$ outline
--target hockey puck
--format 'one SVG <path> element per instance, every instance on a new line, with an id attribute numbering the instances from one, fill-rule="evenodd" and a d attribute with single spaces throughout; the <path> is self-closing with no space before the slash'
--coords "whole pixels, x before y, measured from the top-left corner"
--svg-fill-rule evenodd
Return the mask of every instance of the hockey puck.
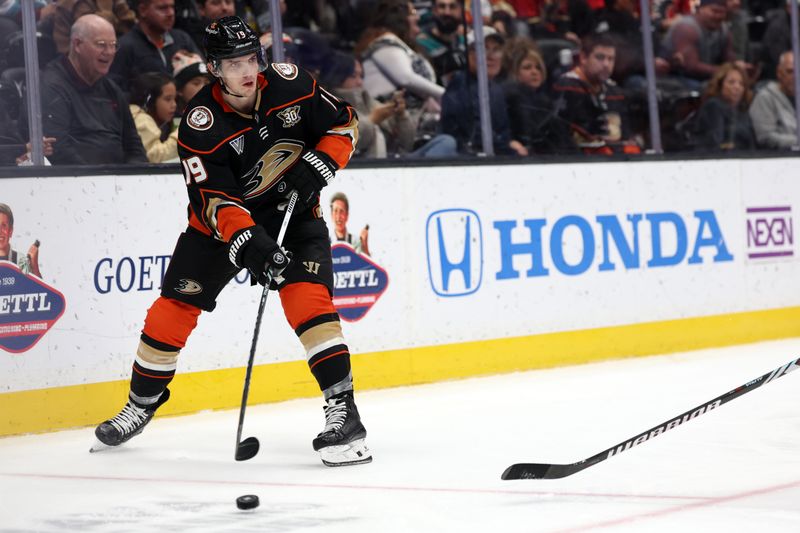
<path id="1" fill-rule="evenodd" d="M 247 510 L 257 508 L 259 505 L 259 499 L 257 495 L 244 495 L 236 498 L 236 504 L 239 509 L 243 510 Z"/>

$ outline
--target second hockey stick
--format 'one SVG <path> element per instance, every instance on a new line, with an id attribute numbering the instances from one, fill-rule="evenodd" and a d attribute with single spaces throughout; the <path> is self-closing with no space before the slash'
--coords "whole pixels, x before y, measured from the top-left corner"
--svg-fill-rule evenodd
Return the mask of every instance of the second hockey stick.
<path id="1" fill-rule="evenodd" d="M 258 439 L 254 437 L 249 437 L 241 441 L 243 425 L 256 349 L 261 324 L 272 279 L 271 275 L 268 271 L 266 282 L 263 289 L 259 305 L 249 357 L 247 365 L 238 424 L 235 457 L 236 461 L 243 461 L 251 459 L 258 453 L 260 446 Z M 287 228 L 298 197 L 297 191 L 293 191 L 289 200 L 276 243 L 280 247 L 284 239 Z"/>
<path id="2" fill-rule="evenodd" d="M 566 477 L 581 471 L 661 435 L 666 432 L 694 419 L 728 402 L 799 368 L 800 368 L 800 357 L 778 368 L 740 386 L 718 397 L 665 422 L 584 460 L 569 464 L 522 463 L 510 465 L 500 477 L 504 480 L 531 479 L 553 479 Z"/>

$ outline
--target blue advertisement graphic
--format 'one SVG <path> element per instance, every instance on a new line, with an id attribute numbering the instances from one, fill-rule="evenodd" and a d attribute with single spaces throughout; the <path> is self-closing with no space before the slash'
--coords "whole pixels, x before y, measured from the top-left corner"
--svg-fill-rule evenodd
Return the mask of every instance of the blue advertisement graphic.
<path id="1" fill-rule="evenodd" d="M 34 276 L 23 274 L 17 266 L 10 262 L 0 260 L 0 348 L 12 353 L 21 353 L 30 349 L 42 338 L 64 313 L 66 305 L 64 296 L 58 291 Z"/>
<path id="2" fill-rule="evenodd" d="M 468 296 L 479 290 L 483 279 L 484 264 L 498 265 L 493 279 L 501 281 L 557 275 L 578 276 L 595 269 L 600 272 L 637 269 L 734 262 L 715 212 L 710 209 L 696 209 L 690 215 L 672 211 L 645 213 L 603 214 L 592 216 L 569 214 L 553 220 L 538 218 L 490 220 L 487 226 L 493 228 L 486 236 L 489 244 L 497 244 L 498 256 L 484 257 L 484 244 L 481 220 L 475 210 L 461 208 L 432 211 L 426 222 L 426 246 L 429 280 L 434 294 L 444 297 Z M 793 236 L 789 207 L 749 209 L 758 215 L 748 222 L 748 243 L 752 250 L 750 257 L 792 256 L 793 252 Z M 517 256 L 527 259 L 515 263 Z"/>
<path id="3" fill-rule="evenodd" d="M 333 303 L 341 318 L 346 321 L 353 322 L 362 319 L 385 291 L 388 286 L 388 275 L 386 271 L 367 256 L 357 253 L 350 245 L 338 243 L 331 247 L 333 260 L 334 278 L 334 290 Z"/>
<path id="4" fill-rule="evenodd" d="M 476 292 L 481 285 L 483 268 L 483 239 L 481 223 L 478 215 L 474 210 L 453 208 L 432 212 L 426 221 L 426 244 L 429 278 L 433 290 L 437 295 L 447 297 L 465 296 Z"/>

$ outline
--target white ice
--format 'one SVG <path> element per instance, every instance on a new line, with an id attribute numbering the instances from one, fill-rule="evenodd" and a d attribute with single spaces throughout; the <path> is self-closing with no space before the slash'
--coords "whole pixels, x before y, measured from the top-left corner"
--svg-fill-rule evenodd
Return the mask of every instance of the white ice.
<path id="1" fill-rule="evenodd" d="M 314 398 L 248 408 L 244 434 L 260 438 L 262 451 L 249 462 L 236 463 L 233 458 L 238 411 L 208 412 L 182 417 L 157 417 L 143 434 L 118 449 L 89 455 L 93 428 L 0 439 L 0 531 L 137 532 L 472 532 L 657 531 L 672 532 L 800 532 L 800 371 L 786 375 L 672 431 L 562 480 L 500 481 L 500 473 L 513 462 L 567 463 L 582 460 L 799 357 L 800 339 L 645 358 L 640 358 L 387 390 L 360 392 L 357 397 L 375 459 L 372 464 L 342 468 L 325 468 L 311 448 L 311 440 L 322 427 L 321 401 Z M 258 494 L 262 505 L 254 511 L 240 511 L 234 506 L 237 495 Z M 121 406 L 109 400 L 109 415 Z"/>

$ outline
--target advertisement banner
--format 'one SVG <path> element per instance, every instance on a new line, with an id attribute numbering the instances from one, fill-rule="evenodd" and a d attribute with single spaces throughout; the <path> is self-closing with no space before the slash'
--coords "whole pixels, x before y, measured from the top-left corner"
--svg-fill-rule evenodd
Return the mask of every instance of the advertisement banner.
<path id="1" fill-rule="evenodd" d="M 800 305 L 800 272 L 794 217 L 800 208 L 800 185 L 796 178 L 796 159 L 716 161 L 346 169 L 322 192 L 322 210 L 331 234 L 335 276 L 334 300 L 351 353 L 366 353 L 796 306 Z M 13 211 L 13 233 L 0 231 L 0 258 L 5 241 L 24 258 L 32 251 L 39 274 L 25 273 L 16 261 L 1 262 L 0 285 L 0 393 L 127 379 L 147 309 L 157 297 L 177 238 L 186 225 L 186 193 L 181 175 L 59 177 L 4 180 L 0 201 Z M 242 272 L 220 295 L 214 313 L 203 313 L 179 360 L 179 373 L 243 367 L 247 359 L 260 292 Z M 285 320 L 278 298 L 269 298 L 255 364 L 304 360 L 303 348 Z"/>

